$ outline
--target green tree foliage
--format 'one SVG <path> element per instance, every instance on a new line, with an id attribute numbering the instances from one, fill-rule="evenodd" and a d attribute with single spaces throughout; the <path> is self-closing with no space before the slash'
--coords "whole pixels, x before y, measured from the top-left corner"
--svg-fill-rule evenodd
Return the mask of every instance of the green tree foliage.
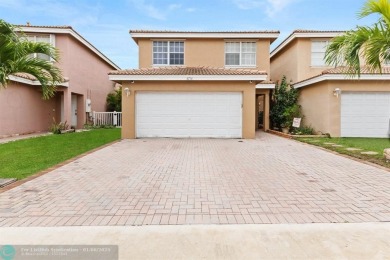
<path id="1" fill-rule="evenodd" d="M 119 89 L 114 91 L 114 92 L 108 94 L 106 99 L 107 107 L 107 111 L 110 112 L 116 111 L 117 112 L 121 112 L 122 110 L 122 90 L 120 87 Z"/>
<path id="2" fill-rule="evenodd" d="M 47 99 L 54 96 L 56 88 L 56 85 L 63 82 L 62 72 L 50 61 L 43 60 L 38 58 L 34 58 L 34 54 L 45 54 L 55 61 L 59 60 L 59 54 L 57 49 L 47 43 L 37 42 L 37 43 L 28 41 L 20 29 L 16 28 L 10 24 L 1 19 L 0 20 L 0 87 L 6 87 L 10 76 L 19 73 L 25 73 L 33 76 L 40 82 L 43 94 L 43 98 Z"/>
<path id="3" fill-rule="evenodd" d="M 371 15 L 376 14 L 380 15 L 378 20 L 373 26 L 357 26 L 356 29 L 348 31 L 341 35 L 334 38 L 331 42 L 326 51 L 325 58 L 327 64 L 335 66 L 345 65 L 347 69 L 346 72 L 352 75 L 360 75 L 360 72 L 363 60 L 365 65 L 371 72 L 377 72 L 381 71 L 381 65 L 383 61 L 390 61 L 390 4 L 388 0 L 368 0 L 358 14 L 359 19 Z"/>
<path id="4" fill-rule="evenodd" d="M 273 92 L 270 112 L 270 116 L 271 122 L 273 126 L 278 128 L 285 127 L 291 127 L 292 119 L 295 115 L 298 110 L 298 116 L 300 110 L 297 104 L 298 98 L 298 91 L 290 86 L 287 82 L 286 78 L 284 75 L 280 83 L 281 84 L 277 83 Z M 291 114 L 294 113 L 294 115 Z"/>

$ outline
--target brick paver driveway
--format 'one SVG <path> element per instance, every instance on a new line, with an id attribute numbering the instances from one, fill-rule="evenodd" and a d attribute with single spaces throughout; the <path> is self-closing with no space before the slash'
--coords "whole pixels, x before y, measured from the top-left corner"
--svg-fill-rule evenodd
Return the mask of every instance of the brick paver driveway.
<path id="1" fill-rule="evenodd" d="M 344 222 L 390 221 L 390 172 L 357 162 L 304 144 L 259 132 L 257 140 L 179 139 L 152 139 L 126 140 L 112 145 L 57 169 L 43 176 L 0 194 L 0 226 L 52 226 L 75 225 L 128 225 L 173 224 L 283 223 Z"/>

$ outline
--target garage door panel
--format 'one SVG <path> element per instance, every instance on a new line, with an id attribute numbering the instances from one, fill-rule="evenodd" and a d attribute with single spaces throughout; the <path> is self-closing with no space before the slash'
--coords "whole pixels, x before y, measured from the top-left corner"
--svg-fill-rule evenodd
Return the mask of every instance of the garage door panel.
<path id="1" fill-rule="evenodd" d="M 137 137 L 214 137 L 241 138 L 242 134 L 242 92 L 136 92 L 136 133 Z"/>
<path id="2" fill-rule="evenodd" d="M 341 136 L 346 137 L 389 137 L 390 104 L 390 93 L 378 92 L 379 93 L 367 92 L 358 92 L 354 93 L 343 93 L 341 96 Z"/>

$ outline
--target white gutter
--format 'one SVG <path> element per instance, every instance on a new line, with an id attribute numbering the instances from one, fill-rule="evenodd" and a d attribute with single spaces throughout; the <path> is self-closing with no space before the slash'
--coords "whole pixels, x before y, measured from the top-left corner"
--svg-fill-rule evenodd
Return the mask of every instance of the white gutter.
<path id="1" fill-rule="evenodd" d="M 275 85 L 274 83 L 260 84 L 262 83 L 256 85 L 256 89 L 275 89 Z"/>
<path id="2" fill-rule="evenodd" d="M 109 80 L 114 81 L 133 81 L 137 80 L 142 81 L 198 81 L 224 81 L 228 80 L 233 81 L 263 81 L 267 79 L 267 75 L 109 75 Z"/>
<path id="3" fill-rule="evenodd" d="M 293 87 L 297 89 L 300 88 L 320 82 L 327 80 L 390 80 L 390 74 L 361 74 L 360 77 L 352 78 L 349 76 L 345 74 L 325 74 L 294 84 L 293 83 Z"/>

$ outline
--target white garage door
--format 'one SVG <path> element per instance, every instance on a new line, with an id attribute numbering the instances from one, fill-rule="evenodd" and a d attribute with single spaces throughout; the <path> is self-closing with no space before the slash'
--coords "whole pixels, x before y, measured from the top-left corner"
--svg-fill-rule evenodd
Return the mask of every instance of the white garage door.
<path id="1" fill-rule="evenodd" d="M 341 96 L 341 136 L 346 137 L 389 137 L 390 103 L 390 93 L 376 92 L 378 93 L 368 92 L 362 93 L 343 93 Z"/>
<path id="2" fill-rule="evenodd" d="M 190 137 L 236 138 L 242 138 L 242 92 L 136 92 L 136 137 L 179 137 L 183 138 Z"/>

